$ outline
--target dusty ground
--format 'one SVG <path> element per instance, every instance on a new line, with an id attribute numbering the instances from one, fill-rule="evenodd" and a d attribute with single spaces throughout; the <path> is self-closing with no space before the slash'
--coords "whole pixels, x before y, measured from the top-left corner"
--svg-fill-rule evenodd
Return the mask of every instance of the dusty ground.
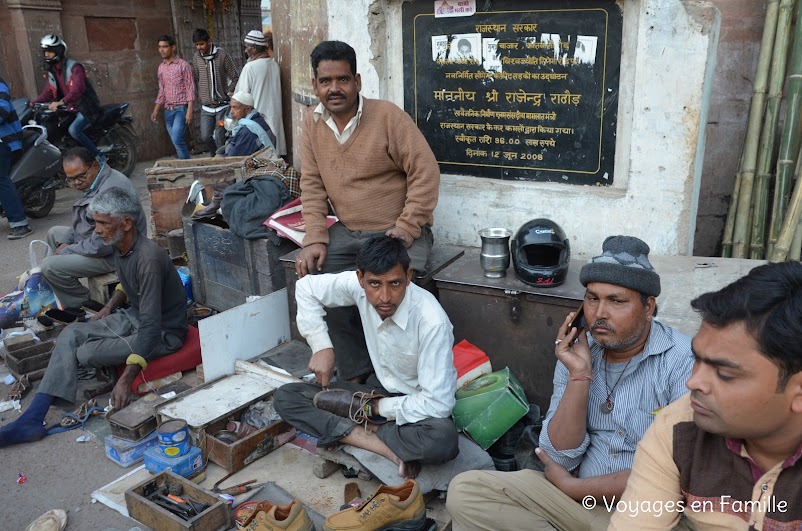
<path id="1" fill-rule="evenodd" d="M 96 438 L 86 443 L 76 443 L 75 438 L 84 433 L 79 429 L 49 437 L 39 442 L 22 446 L 0 449 L 0 513 L 2 517 L 0 528 L 11 531 L 24 530 L 29 523 L 48 510 L 60 508 L 68 512 L 68 530 L 128 530 L 135 527 L 146 529 L 134 520 L 127 518 L 99 503 L 92 503 L 90 497 L 91 492 L 123 475 L 128 469 L 121 468 L 105 456 L 103 441 Z M 30 221 L 35 233 L 29 238 L 13 241 L 6 240 L 8 225 L 5 219 L 0 219 L 0 291 L 7 294 L 16 284 L 15 277 L 28 268 L 28 244 L 33 238 L 46 240 L 48 227 L 55 225 L 70 225 L 71 206 L 80 193 L 71 188 L 57 191 L 57 203 L 50 215 L 42 219 Z M 153 166 L 153 161 L 139 163 L 132 179 L 140 192 L 143 203 L 147 203 L 147 192 L 143 169 Z M 19 412 L 8 411 L 0 413 L 1 425 L 18 418 Z M 62 412 L 53 408 L 48 416 L 47 423 L 58 422 Z M 29 479 L 23 484 L 17 484 L 18 473 L 22 473 Z M 23 411 L 33 396 L 33 391 L 23 400 Z M 0 382 L 0 396 L 4 396 L 8 388 Z"/>

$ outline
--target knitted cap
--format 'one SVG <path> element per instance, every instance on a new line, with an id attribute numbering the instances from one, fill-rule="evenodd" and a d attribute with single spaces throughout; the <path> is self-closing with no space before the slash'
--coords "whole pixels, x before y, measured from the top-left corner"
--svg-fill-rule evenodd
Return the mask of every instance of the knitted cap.
<path id="1" fill-rule="evenodd" d="M 649 296 L 658 296 L 661 291 L 660 278 L 649 261 L 648 256 L 650 249 L 646 243 L 636 237 L 619 235 L 606 238 L 603 244 L 603 251 L 601 255 L 592 258 L 580 271 L 580 281 L 583 286 L 596 282 L 611 284 L 625 287 Z"/>
<path id="2" fill-rule="evenodd" d="M 265 37 L 261 31 L 255 30 L 249 31 L 244 40 L 244 43 L 249 44 L 260 46 L 267 46 L 267 41 Z"/>
<path id="3" fill-rule="evenodd" d="M 254 107 L 254 100 L 253 96 L 249 93 L 244 91 L 235 92 L 231 97 L 232 100 L 235 100 L 247 107 Z"/>

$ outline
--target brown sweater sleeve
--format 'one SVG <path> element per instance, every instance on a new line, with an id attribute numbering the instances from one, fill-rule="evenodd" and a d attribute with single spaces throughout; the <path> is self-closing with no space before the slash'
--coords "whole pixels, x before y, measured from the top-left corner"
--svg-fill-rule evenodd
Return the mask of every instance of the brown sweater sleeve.
<path id="1" fill-rule="evenodd" d="M 312 129 L 316 124 L 313 118 L 313 111 L 311 108 L 305 116 L 301 140 L 301 200 L 303 207 L 303 217 L 305 225 L 304 247 L 316 243 L 329 244 L 328 232 L 325 219 L 328 211 L 327 198 L 327 193 L 319 171 L 312 144 Z"/>
<path id="2" fill-rule="evenodd" d="M 437 204 L 439 194 L 440 172 L 436 159 L 425 138 L 407 113 L 399 109 L 395 123 L 391 125 L 390 134 L 395 141 L 390 143 L 390 156 L 407 175 L 407 194 L 403 211 L 396 222 L 396 226 L 405 229 L 415 240 L 421 236 L 421 227 L 429 223 L 433 216 L 433 211 Z"/>

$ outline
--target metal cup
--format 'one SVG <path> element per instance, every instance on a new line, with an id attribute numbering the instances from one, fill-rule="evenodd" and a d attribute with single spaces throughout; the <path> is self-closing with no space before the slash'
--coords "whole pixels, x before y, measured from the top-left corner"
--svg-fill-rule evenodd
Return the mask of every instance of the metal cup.
<path id="1" fill-rule="evenodd" d="M 480 257 L 480 263 L 486 277 L 491 278 L 501 278 L 506 276 L 506 271 L 510 264 L 510 253 L 509 242 L 512 232 L 505 228 L 488 228 L 478 231 L 482 241 Z"/>

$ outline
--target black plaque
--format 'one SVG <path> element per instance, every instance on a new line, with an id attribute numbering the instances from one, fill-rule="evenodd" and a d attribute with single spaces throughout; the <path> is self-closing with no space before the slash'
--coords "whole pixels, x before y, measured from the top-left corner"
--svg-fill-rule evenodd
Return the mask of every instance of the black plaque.
<path id="1" fill-rule="evenodd" d="M 404 53 L 405 107 L 428 140 L 443 172 L 491 178 L 610 185 L 613 177 L 623 16 L 620 7 L 613 1 L 563 1 L 556 9 L 554 1 L 493 1 L 493 11 L 479 12 L 470 17 L 434 18 L 432 1 L 406 3 L 403 7 L 404 34 L 412 38 Z"/>

